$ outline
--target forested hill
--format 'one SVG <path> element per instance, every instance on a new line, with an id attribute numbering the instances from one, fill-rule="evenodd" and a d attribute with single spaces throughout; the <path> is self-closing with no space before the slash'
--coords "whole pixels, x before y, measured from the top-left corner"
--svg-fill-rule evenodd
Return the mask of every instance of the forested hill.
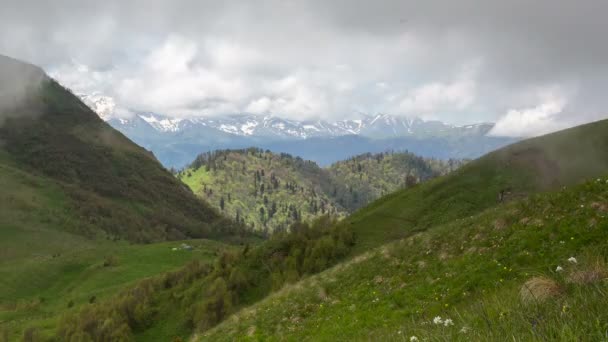
<path id="1" fill-rule="evenodd" d="M 26 232 L 35 224 L 65 230 L 92 237 L 102 235 L 108 238 L 142 242 L 232 235 L 238 227 L 220 216 L 215 210 L 197 198 L 162 166 L 151 153 L 138 146 L 104 122 L 90 109 L 69 91 L 49 77 L 40 68 L 0 55 L 0 180 L 12 186 L 2 190 L 2 209 L 6 211 L 0 218 L 0 225 L 8 224 Z M 14 199 L 27 191 L 15 185 L 25 183 L 27 187 L 46 182 L 57 188 L 52 191 L 53 205 L 66 204 L 49 216 L 47 207 L 39 210 L 53 219 L 37 219 L 38 211 L 32 204 L 34 195 L 30 196 L 22 204 Z M 40 186 L 36 185 L 30 191 L 34 194 L 40 194 Z M 36 181 L 25 182 L 29 176 Z"/>
<path id="2" fill-rule="evenodd" d="M 461 161 L 443 161 L 422 158 L 407 152 L 397 153 L 364 154 L 335 164 L 327 168 L 321 168 L 316 163 L 286 154 L 278 154 L 254 148 L 240 150 L 220 150 L 199 155 L 189 168 L 177 172 L 177 176 L 183 181 L 198 195 L 227 215 L 256 229 L 268 232 L 285 229 L 296 221 L 307 221 L 324 214 L 341 217 L 367 204 L 383 195 L 401 188 L 410 187 L 420 182 L 448 172 L 459 166 Z"/>
<path id="3" fill-rule="evenodd" d="M 423 158 L 408 152 L 390 152 L 374 154 L 368 153 L 332 164 L 328 169 L 333 179 L 337 180 L 347 187 L 349 196 L 337 198 L 338 202 L 351 210 L 357 209 L 385 195 L 400 189 L 410 187 L 418 183 L 440 175 L 446 174 L 460 167 L 466 161 L 453 159 L 446 161 L 437 159 Z"/>

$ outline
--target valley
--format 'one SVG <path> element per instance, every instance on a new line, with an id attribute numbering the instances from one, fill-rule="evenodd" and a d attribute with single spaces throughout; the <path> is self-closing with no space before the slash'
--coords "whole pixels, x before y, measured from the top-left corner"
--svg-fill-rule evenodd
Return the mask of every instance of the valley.
<path id="1" fill-rule="evenodd" d="M 20 40 L 0 46 L 42 66 L 0 55 L 0 342 L 245 341 L 600 341 L 608 337 L 608 124 L 597 89 L 602 89 L 602 51 L 577 45 L 543 55 L 542 49 L 561 40 L 585 42 L 570 34 L 586 25 L 568 25 L 567 32 L 551 25 L 550 36 L 534 35 L 546 28 L 529 3 L 518 17 L 534 23 L 534 28 L 495 20 L 493 13 L 513 14 L 517 3 L 498 8 L 473 7 L 475 19 L 465 17 L 456 6 L 430 26 L 420 24 L 419 12 L 427 21 L 427 5 L 416 4 L 416 11 L 395 4 L 394 10 L 412 18 L 392 17 L 384 6 L 370 6 L 362 18 L 357 7 L 314 11 L 320 4 L 223 5 L 179 8 L 168 2 L 162 6 L 156 2 L 121 25 L 129 6 L 100 3 L 74 13 L 68 6 L 36 4 L 36 9 L 54 16 L 33 18 L 22 27 L 11 20 L 0 20 Z M 69 18 L 80 17 L 94 8 L 96 29 Z M 266 15 L 275 11 L 288 13 L 284 24 Z M 41 22 L 49 26 L 50 36 L 32 29 Z M 472 33 L 485 32 L 496 40 L 486 41 Z M 73 27 L 90 34 L 80 40 Z M 596 10 L 577 14 L 589 19 Z M 604 32 L 590 20 L 591 31 Z M 552 24 L 569 17 L 563 12 Z M 142 29 L 153 21 L 156 30 Z M 160 5 L 163 15 L 152 14 Z"/>

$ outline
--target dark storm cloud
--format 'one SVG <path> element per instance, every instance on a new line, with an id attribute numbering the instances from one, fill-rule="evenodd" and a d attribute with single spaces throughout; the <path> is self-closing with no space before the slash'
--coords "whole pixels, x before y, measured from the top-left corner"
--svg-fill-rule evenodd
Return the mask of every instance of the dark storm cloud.
<path id="1" fill-rule="evenodd" d="M 500 120 L 495 134 L 532 135 L 578 123 L 605 117 L 607 104 L 602 92 L 608 85 L 608 44 L 604 43 L 608 27 L 604 19 L 608 2 L 591 0 L 435 1 L 266 1 L 48 1 L 4 1 L 0 15 L 0 52 L 39 64 L 76 91 L 96 91 L 112 96 L 125 108 L 160 111 L 182 116 L 247 111 L 297 117 L 346 117 L 358 112 L 382 111 L 403 115 L 419 115 L 458 123 Z"/>

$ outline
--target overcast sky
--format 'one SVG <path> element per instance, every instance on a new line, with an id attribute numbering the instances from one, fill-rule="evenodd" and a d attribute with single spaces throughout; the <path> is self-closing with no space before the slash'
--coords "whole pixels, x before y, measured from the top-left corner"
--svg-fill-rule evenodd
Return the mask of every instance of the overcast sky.
<path id="1" fill-rule="evenodd" d="M 110 96 L 125 110 L 148 111 L 179 117 L 212 115 L 247 112 L 301 119 L 307 118 L 342 119 L 381 112 L 390 114 L 443 120 L 452 123 L 497 122 L 494 134 L 531 136 L 580 123 L 608 117 L 608 37 L 608 0 L 555 0 L 363 1 L 343 0 L 295 1 L 281 0 L 253 1 L 126 1 L 66 1 L 0 0 L 0 53 L 35 63 L 77 93 L 98 93 Z"/>

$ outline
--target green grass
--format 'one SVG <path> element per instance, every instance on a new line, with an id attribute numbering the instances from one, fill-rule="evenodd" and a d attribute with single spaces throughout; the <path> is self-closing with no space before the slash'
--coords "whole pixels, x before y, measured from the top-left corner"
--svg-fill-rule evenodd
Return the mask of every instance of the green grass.
<path id="1" fill-rule="evenodd" d="M 23 330 L 31 326 L 41 326 L 43 334 L 51 334 L 54 330 L 60 315 L 68 309 L 68 303 L 73 302 L 74 309 L 86 304 L 93 295 L 99 300 L 110 297 L 136 281 L 181 267 L 191 260 L 211 261 L 221 249 L 231 249 L 230 245 L 210 240 L 189 240 L 185 242 L 195 247 L 193 251 L 172 251 L 172 247 L 179 247 L 182 242 L 176 241 L 142 245 L 133 244 L 123 241 L 113 241 L 101 238 L 88 238 L 74 232 L 79 230 L 72 227 L 79 222 L 62 187 L 52 180 L 45 177 L 24 172 L 7 154 L 0 153 L 0 209 L 0 330 L 7 329 L 15 339 L 21 336 Z M 104 267 L 106 260 L 112 260 L 113 265 Z"/>
<path id="2" fill-rule="evenodd" d="M 608 237 L 608 180 L 604 178 L 562 191 L 538 195 L 432 228 L 367 252 L 345 263 L 284 289 L 236 315 L 211 331 L 200 336 L 200 340 L 223 341 L 244 339 L 255 340 L 384 340 L 404 341 L 415 335 L 422 341 L 484 340 L 582 340 L 595 341 L 605 339 L 608 328 L 608 312 L 604 309 L 608 299 L 608 272 L 594 282 L 580 283 L 568 281 L 576 272 L 595 269 L 597 263 L 607 272 Z M 542 303 L 524 304 L 519 297 L 520 288 L 530 278 L 543 275 L 552 279 L 561 287 L 561 294 Z M 436 316 L 453 319 L 454 325 L 447 327 L 431 323 Z M 568 262 L 569 257 L 577 257 L 578 264 Z M 565 268 L 562 273 L 555 272 L 557 265 Z"/>
<path id="3" fill-rule="evenodd" d="M 29 259 L 3 261 L 0 265 L 0 304 L 0 321 L 5 322 L 1 326 L 18 335 L 28 326 L 49 326 L 49 334 L 53 332 L 59 316 L 68 309 L 68 304 L 73 301 L 74 309 L 86 304 L 94 295 L 98 301 L 108 298 L 141 279 L 179 268 L 191 260 L 212 261 L 221 250 L 231 249 L 229 245 L 209 240 L 188 240 L 184 242 L 194 247 L 192 251 L 179 249 L 181 241 L 158 243 L 147 245 L 133 245 L 122 242 L 106 242 L 100 241 L 79 246 L 73 238 L 72 251 L 66 251 L 55 257 L 43 254 Z M 103 265 L 109 260 L 113 262 L 108 266 Z"/>
<path id="4" fill-rule="evenodd" d="M 446 176 L 431 180 L 414 188 L 396 192 L 380 199 L 350 216 L 344 223 L 351 225 L 358 237 L 358 244 L 354 253 L 359 253 L 397 239 L 406 237 L 434 226 L 470 216 L 499 204 L 499 192 L 505 191 L 504 201 L 516 200 L 541 191 L 555 190 L 564 185 L 570 185 L 608 173 L 608 124 L 608 119 L 521 142 L 491 153 L 462 167 Z"/>

